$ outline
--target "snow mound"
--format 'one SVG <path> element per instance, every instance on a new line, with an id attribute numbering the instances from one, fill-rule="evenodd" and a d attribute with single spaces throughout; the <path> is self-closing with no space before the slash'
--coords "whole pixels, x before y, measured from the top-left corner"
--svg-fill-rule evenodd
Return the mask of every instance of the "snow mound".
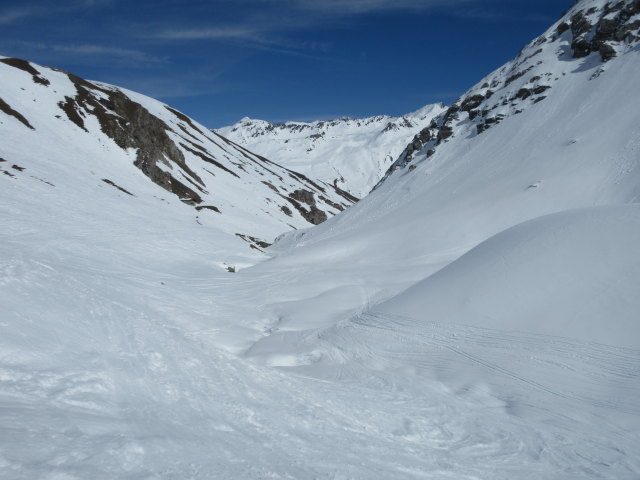
<path id="1" fill-rule="evenodd" d="M 640 298 L 637 293 L 640 282 L 640 205 L 587 208 L 542 217 L 511 228 L 489 239 L 441 270 L 376 308 L 380 312 L 391 313 L 439 323 L 468 325 L 499 329 L 569 337 L 586 341 L 640 348 Z"/>

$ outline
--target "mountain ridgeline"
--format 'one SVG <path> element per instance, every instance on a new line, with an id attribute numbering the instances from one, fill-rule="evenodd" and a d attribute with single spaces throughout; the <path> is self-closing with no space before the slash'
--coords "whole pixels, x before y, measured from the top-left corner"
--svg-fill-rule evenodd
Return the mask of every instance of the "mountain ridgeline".
<path id="1" fill-rule="evenodd" d="M 640 12 L 638 0 L 582 0 L 510 62 L 482 79 L 450 106 L 434 105 L 400 118 L 378 117 L 277 125 L 246 119 L 227 129 L 211 131 L 171 107 L 142 95 L 14 58 L 0 58 L 0 479 L 6 479 L 354 479 L 594 479 L 637 480 L 640 463 L 640 112 Z"/>
<path id="2" fill-rule="evenodd" d="M 345 117 L 326 121 L 273 123 L 246 118 L 231 126 L 217 129 L 218 133 L 251 150 L 267 157 L 275 159 L 284 166 L 340 187 L 358 197 L 365 197 L 415 134 L 430 124 L 433 118 L 446 109 L 442 103 L 425 106 L 414 112 L 398 117 L 380 115 L 361 119 Z"/>
<path id="3" fill-rule="evenodd" d="M 521 50 L 517 57 L 483 79 L 458 99 L 417 134 L 386 172 L 381 182 L 398 169 L 414 169 L 417 163 L 427 160 L 437 152 L 440 145 L 458 137 L 471 137 L 479 135 L 508 118 L 522 113 L 534 105 L 545 100 L 553 86 L 578 69 L 593 68 L 592 80 L 606 73 L 609 62 L 615 61 L 626 52 L 636 49 L 640 40 L 640 0 L 614 0 L 607 2 L 589 0 L 578 2 L 546 32 L 532 41 Z"/>
<path id="4" fill-rule="evenodd" d="M 247 149 L 200 125 L 179 111 L 142 95 L 102 83 L 89 81 L 62 70 L 39 66 L 18 58 L 0 58 L 1 83 L 0 108 L 0 125 L 5 132 L 1 154 L 5 164 L 18 166 L 9 170 L 0 165 L 5 175 L 15 181 L 34 180 L 28 175 L 20 175 L 19 167 L 31 172 L 39 170 L 37 177 L 52 184 L 46 169 L 68 163 L 66 148 L 78 151 L 99 149 L 100 162 L 114 164 L 117 158 L 127 157 L 130 165 L 140 170 L 151 182 L 203 214 L 218 216 L 216 220 L 223 230 L 247 238 L 259 238 L 263 245 L 284 230 L 318 224 L 353 204 L 358 199 L 334 185 L 311 179 L 300 173 L 283 167 Z M 26 146 L 47 143 L 50 160 L 48 165 L 35 166 Z M 114 187 L 114 194 L 128 193 L 132 200 L 140 194 L 134 187 L 122 185 L 111 178 L 101 176 L 99 180 Z M 237 231 L 238 218 L 244 213 L 252 218 L 250 231 Z M 253 247 L 260 248 L 256 242 L 250 242 Z M 261 212 L 257 220 L 254 212 Z M 75 165 L 79 171 L 84 165 Z M 124 170 L 131 168 L 122 164 Z"/>

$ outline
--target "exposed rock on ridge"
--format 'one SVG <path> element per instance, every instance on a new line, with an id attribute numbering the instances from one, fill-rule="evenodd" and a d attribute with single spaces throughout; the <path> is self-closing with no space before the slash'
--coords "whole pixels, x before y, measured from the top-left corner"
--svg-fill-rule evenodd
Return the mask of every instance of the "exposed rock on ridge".
<path id="1" fill-rule="evenodd" d="M 576 62 L 590 61 L 589 67 L 594 69 L 594 79 L 605 70 L 604 64 L 637 45 L 640 39 L 640 0 L 626 0 L 603 3 L 586 0 L 578 3 L 546 32 L 526 46 L 515 59 L 487 77 L 453 103 L 445 112 L 433 119 L 429 125 L 417 134 L 387 171 L 376 187 L 395 171 L 404 168 L 418 157 L 422 160 L 432 157 L 440 145 L 453 137 L 479 135 L 511 116 L 519 114 L 547 97 L 546 93 L 563 74 L 546 67 L 551 62 Z M 597 69 L 595 63 L 600 63 L 602 68 Z"/>
<path id="2" fill-rule="evenodd" d="M 224 232 L 235 236 L 243 223 L 251 225 L 242 234 L 252 238 L 270 239 L 287 230 L 307 227 L 321 222 L 351 206 L 357 199 L 335 185 L 311 178 L 273 162 L 201 126 L 179 111 L 142 95 L 102 83 L 85 80 L 65 71 L 38 66 L 21 59 L 0 57 L 0 83 L 3 93 L 0 103 L 0 126 L 7 151 L 24 150 L 26 145 L 46 144 L 63 159 L 68 148 L 73 148 L 75 162 L 84 155 L 91 157 L 91 161 L 74 165 L 64 164 L 73 171 L 94 166 L 86 172 L 95 176 L 100 186 L 109 185 L 109 192 L 134 201 L 143 199 L 137 174 L 125 173 L 127 165 L 133 165 L 156 185 L 176 196 L 184 203 L 196 207 L 196 212 L 217 223 Z M 2 174 L 19 182 L 32 177 L 53 187 L 60 181 L 51 182 L 44 176 L 24 175 L 3 169 Z M 165 202 L 162 192 L 151 194 Z M 98 167 L 105 163 L 104 172 Z M 195 218 L 199 224 L 201 219 L 197 214 Z"/>

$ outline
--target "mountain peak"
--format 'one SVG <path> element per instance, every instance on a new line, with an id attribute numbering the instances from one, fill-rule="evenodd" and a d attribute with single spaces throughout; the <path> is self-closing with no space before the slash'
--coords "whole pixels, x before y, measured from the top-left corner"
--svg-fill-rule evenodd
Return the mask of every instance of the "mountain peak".
<path id="1" fill-rule="evenodd" d="M 400 153 L 408 140 L 430 122 L 432 118 L 444 110 L 444 104 L 425 105 L 416 111 L 400 117 L 379 115 L 363 118 L 341 117 L 330 120 L 318 120 L 311 122 L 290 121 L 276 125 L 263 120 L 245 119 L 229 127 L 220 128 L 216 131 L 241 145 L 297 171 L 337 186 L 358 197 L 364 197 L 381 177 L 391 163 Z"/>
<path id="2" fill-rule="evenodd" d="M 203 223 L 205 218 L 226 234 L 247 240 L 248 246 L 261 250 L 260 246 L 284 231 L 319 223 L 352 205 L 356 199 L 334 185 L 311 179 L 302 174 L 283 167 L 207 129 L 174 108 L 140 94 L 99 82 L 92 82 L 61 70 L 44 67 L 17 58 L 1 58 L 0 62 L 1 84 L 0 112 L 4 139 L 0 156 L 15 166 L 15 172 L 7 171 L 5 175 L 26 186 L 36 180 L 54 188 L 77 188 L 76 183 L 113 186 L 113 196 L 125 194 L 123 202 L 137 202 L 136 198 L 162 198 L 164 202 L 189 205 L 197 223 Z M 57 171 L 72 170 L 74 181 L 59 178 Z M 31 154 L 37 145 L 47 146 L 47 155 Z M 147 183 L 140 183 L 140 174 L 147 178 Z M 87 157 L 80 162 L 76 156 Z M 69 157 L 69 149 L 76 153 Z M 20 175 L 27 170 L 31 175 Z"/>
<path id="3" fill-rule="evenodd" d="M 427 160 L 436 154 L 442 144 L 457 136 L 477 136 L 511 117 L 521 114 L 547 98 L 551 89 L 563 84 L 577 72 L 590 71 L 592 80 L 606 73 L 609 62 L 636 48 L 640 39 L 640 0 L 605 1 L 601 0 L 583 0 L 578 2 L 542 35 L 533 40 L 522 49 L 516 58 L 487 76 L 470 89 L 439 115 L 433 118 L 429 125 L 417 134 L 387 171 L 381 182 L 398 169 Z"/>

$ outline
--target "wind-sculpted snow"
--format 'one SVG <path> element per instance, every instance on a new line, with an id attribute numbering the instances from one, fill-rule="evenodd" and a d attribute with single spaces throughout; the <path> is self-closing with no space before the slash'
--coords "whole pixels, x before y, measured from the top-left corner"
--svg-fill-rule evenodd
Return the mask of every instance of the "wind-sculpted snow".
<path id="1" fill-rule="evenodd" d="M 269 236 L 304 224 L 348 202 L 348 195 L 297 174 L 280 167 L 209 131 L 161 103 L 104 84 L 75 82 L 67 74 L 15 60 L 0 62 L 3 101 L 33 126 L 33 130 L 13 114 L 0 113 L 0 441 L 1 479 L 375 479 L 638 479 L 640 471 L 640 357 L 637 286 L 640 282 L 640 114 L 636 104 L 640 54 L 634 43 L 613 44 L 617 55 L 603 63 L 595 24 L 607 2 L 583 0 L 549 32 L 584 10 L 584 18 L 543 44 L 567 52 L 562 56 L 537 54 L 535 68 L 559 77 L 545 92 L 517 100 L 523 109 L 477 135 L 484 103 L 521 90 L 529 75 L 509 64 L 495 76 L 505 83 L 489 98 L 463 98 L 459 120 L 429 156 L 418 143 L 410 167 L 398 169 L 362 201 L 312 228 L 287 232 L 268 248 Z M 139 129 L 159 127 L 147 114 L 169 127 L 141 161 Z M 573 32 L 598 50 L 573 59 Z M 202 201 L 161 184 L 164 172 L 197 195 Z M 131 109 L 133 125 L 121 124 L 114 113 Z M 636 21 L 633 16 L 616 25 L 615 35 Z M 606 15 L 617 18 L 633 1 Z"/>
<path id="2" fill-rule="evenodd" d="M 419 313 L 420 318 L 435 322 L 481 326 L 503 331 L 521 331 L 558 336 L 571 332 L 571 337 L 587 342 L 594 342 L 640 349 L 640 298 L 637 294 L 637 287 L 640 283 L 640 205 L 588 208 L 564 212 L 535 219 L 507 230 L 489 239 L 438 272 L 378 307 L 378 311 L 410 316 Z"/>
<path id="3" fill-rule="evenodd" d="M 309 123 L 299 122 L 287 122 L 283 124 L 274 124 L 261 120 L 245 118 L 232 126 L 221 128 L 216 131 L 236 142 L 287 167 L 338 186 L 360 198 L 364 197 L 379 180 L 413 135 L 429 124 L 433 118 L 444 110 L 444 104 L 433 104 L 401 117 L 391 117 L 384 115 L 360 119 L 344 118 Z"/>

